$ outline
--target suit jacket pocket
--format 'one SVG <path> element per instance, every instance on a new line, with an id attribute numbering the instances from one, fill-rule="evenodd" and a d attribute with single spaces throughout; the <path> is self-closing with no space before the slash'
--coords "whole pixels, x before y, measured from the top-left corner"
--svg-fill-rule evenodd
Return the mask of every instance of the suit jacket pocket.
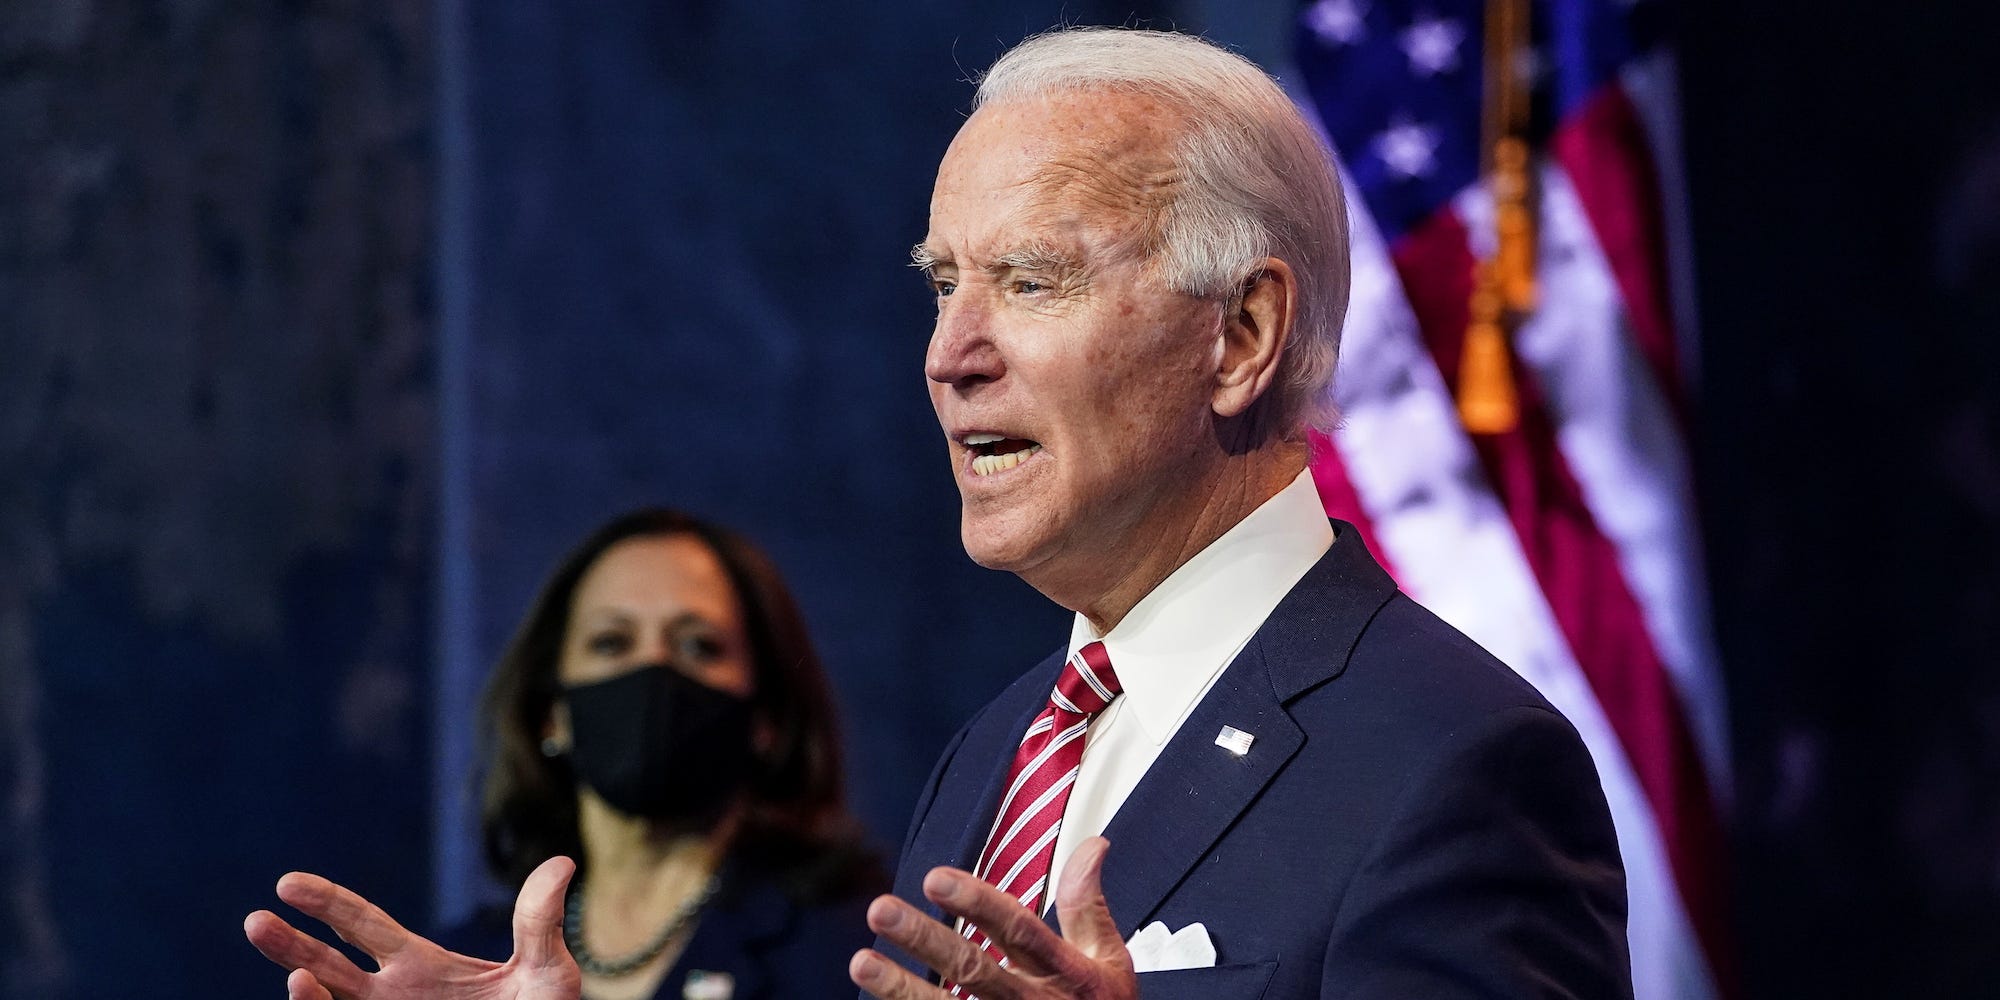
<path id="1" fill-rule="evenodd" d="M 1263 962 L 1230 964 L 1204 968 L 1140 973 L 1137 978 L 1141 1000 L 1257 1000 L 1265 995 L 1278 963 L 1274 960 Z"/>

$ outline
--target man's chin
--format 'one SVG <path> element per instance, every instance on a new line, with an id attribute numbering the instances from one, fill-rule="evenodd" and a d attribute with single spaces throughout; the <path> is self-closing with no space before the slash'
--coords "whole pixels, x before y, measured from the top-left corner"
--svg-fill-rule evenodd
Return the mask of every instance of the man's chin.
<path id="1" fill-rule="evenodd" d="M 968 556 L 983 568 L 1019 574 L 1034 566 L 1039 547 L 1023 532 L 1011 530 L 1006 526 L 987 523 L 968 517 L 961 524 L 961 542 Z"/>
<path id="2" fill-rule="evenodd" d="M 975 564 L 987 569 L 1008 572 L 1018 572 L 1025 564 L 1017 554 L 1002 546 L 992 545 L 989 540 L 964 537 L 962 541 L 967 554 Z"/>

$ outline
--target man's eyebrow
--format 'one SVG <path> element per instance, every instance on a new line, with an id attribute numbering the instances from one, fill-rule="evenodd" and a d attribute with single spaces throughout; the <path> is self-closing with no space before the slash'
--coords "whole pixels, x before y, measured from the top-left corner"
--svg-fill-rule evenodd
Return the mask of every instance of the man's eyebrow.
<path id="1" fill-rule="evenodd" d="M 1078 265 L 1072 255 L 1048 244 L 1037 243 L 1014 249 L 995 258 L 981 269 L 990 272 L 998 272 L 1012 269 L 1035 270 L 1074 270 Z M 918 243 L 910 249 L 910 262 L 912 267 L 928 272 L 942 266 L 952 266 L 956 263 L 950 256 L 933 250 L 926 243 Z"/>
<path id="2" fill-rule="evenodd" d="M 912 246 L 910 253 L 910 263 L 912 267 L 928 272 L 934 269 L 941 264 L 949 264 L 952 260 L 947 256 L 942 256 L 930 249 L 926 243 L 921 242 Z"/>
<path id="3" fill-rule="evenodd" d="M 1073 257 L 1049 244 L 1032 244 L 1008 252 L 995 258 L 987 270 L 996 271 L 1010 268 L 1028 270 L 1070 270 L 1077 266 Z"/>

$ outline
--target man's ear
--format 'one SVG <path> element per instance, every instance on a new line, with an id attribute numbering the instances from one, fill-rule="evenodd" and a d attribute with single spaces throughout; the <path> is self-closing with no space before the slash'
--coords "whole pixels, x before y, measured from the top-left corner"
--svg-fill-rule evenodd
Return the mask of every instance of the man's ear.
<path id="1" fill-rule="evenodd" d="M 1288 264 L 1277 258 L 1266 258 L 1244 282 L 1222 321 L 1218 346 L 1217 379 L 1211 405 L 1216 415 L 1227 418 L 1242 415 L 1271 388 L 1295 318 L 1298 290 L 1296 277 Z"/>

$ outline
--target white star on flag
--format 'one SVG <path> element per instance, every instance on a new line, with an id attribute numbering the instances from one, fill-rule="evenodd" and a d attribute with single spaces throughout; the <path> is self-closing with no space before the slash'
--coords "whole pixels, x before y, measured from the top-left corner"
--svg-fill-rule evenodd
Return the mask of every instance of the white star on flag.
<path id="1" fill-rule="evenodd" d="M 1440 141 L 1435 129 L 1414 123 L 1400 122 L 1377 136 L 1372 145 L 1375 153 L 1390 170 L 1402 179 L 1427 176 L 1434 167 L 1434 156 Z"/>
<path id="2" fill-rule="evenodd" d="M 1455 70 L 1459 64 L 1458 49 L 1464 38 L 1464 31 L 1455 20 L 1429 19 L 1413 24 L 1400 38 L 1401 45 L 1409 59 L 1412 72 L 1424 76 L 1431 76 Z"/>
<path id="3" fill-rule="evenodd" d="M 1366 35 L 1365 19 L 1367 10 L 1366 0 L 1319 0 L 1305 14 L 1306 25 L 1322 40 L 1333 45 L 1353 45 Z"/>

